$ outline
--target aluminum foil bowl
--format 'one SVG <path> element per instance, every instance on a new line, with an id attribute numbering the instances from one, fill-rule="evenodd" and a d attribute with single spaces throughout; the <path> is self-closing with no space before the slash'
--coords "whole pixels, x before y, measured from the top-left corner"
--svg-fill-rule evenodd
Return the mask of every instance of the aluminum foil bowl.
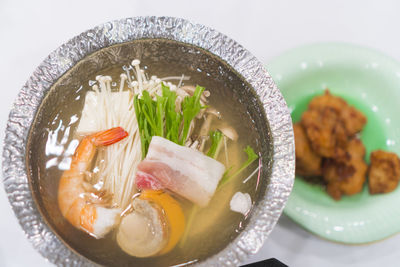
<path id="1" fill-rule="evenodd" d="M 67 227 L 59 227 L 64 220 L 58 210 L 56 199 L 57 179 L 45 177 L 38 162 L 38 153 L 44 149 L 40 145 L 46 134 L 43 129 L 51 116 L 71 89 L 88 80 L 89 76 L 116 64 L 126 64 L 136 57 L 147 63 L 172 64 L 206 73 L 210 78 L 220 83 L 231 91 L 220 93 L 236 100 L 236 108 L 243 109 L 250 117 L 258 148 L 261 152 L 263 168 L 258 197 L 242 231 L 233 235 L 224 246 L 214 249 L 196 264 L 207 266 L 228 266 L 237 265 L 250 255 L 255 253 L 260 249 L 279 218 L 293 186 L 295 165 L 294 148 L 294 139 L 290 115 L 283 97 L 268 73 L 257 59 L 240 45 L 226 36 L 210 28 L 181 19 L 168 17 L 136 17 L 106 23 L 85 32 L 67 42 L 49 55 L 34 72 L 20 92 L 10 113 L 5 135 L 3 158 L 3 172 L 4 186 L 11 205 L 27 237 L 36 249 L 51 262 L 58 265 L 78 266 L 98 264 L 120 266 L 131 264 L 141 266 L 146 264 L 155 265 L 157 261 L 138 261 L 134 258 L 127 262 L 104 250 L 101 245 L 95 248 L 79 249 Z"/>

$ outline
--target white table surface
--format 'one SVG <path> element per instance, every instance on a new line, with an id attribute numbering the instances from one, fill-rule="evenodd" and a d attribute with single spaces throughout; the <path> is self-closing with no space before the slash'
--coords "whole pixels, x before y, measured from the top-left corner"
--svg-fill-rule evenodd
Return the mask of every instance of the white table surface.
<path id="1" fill-rule="evenodd" d="M 136 1 L 106 1 L 102 0 L 90 1 L 22 1 L 0 0 L 0 139 L 4 140 L 4 132 L 9 110 L 19 90 L 34 70 L 49 53 L 74 36 L 98 24 L 120 18 L 143 15 L 150 15 L 182 17 L 211 27 L 226 34 L 240 43 L 267 65 L 269 60 L 288 49 L 302 44 L 325 41 L 338 41 L 354 43 L 378 49 L 400 61 L 400 1 L 233 1 L 204 0 L 200 1 Z M 332 243 L 321 239 L 305 231 L 283 215 L 276 227 L 259 253 L 250 258 L 248 262 L 274 257 L 291 266 L 399 266 L 400 250 L 400 234 L 375 244 L 357 246 L 350 246 Z M 0 244 L 0 266 L 52 266 L 37 253 L 26 239 L 9 205 L 4 190 L 0 188 L 0 227 L 1 231 Z"/>

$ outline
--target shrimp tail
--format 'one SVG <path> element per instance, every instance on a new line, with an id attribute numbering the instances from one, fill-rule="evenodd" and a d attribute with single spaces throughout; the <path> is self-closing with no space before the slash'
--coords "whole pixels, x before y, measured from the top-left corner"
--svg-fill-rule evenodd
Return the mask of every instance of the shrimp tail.
<path id="1" fill-rule="evenodd" d="M 91 140 L 95 146 L 107 146 L 115 143 L 123 139 L 128 136 L 128 132 L 127 132 L 121 127 L 117 127 L 96 133 L 91 136 Z"/>

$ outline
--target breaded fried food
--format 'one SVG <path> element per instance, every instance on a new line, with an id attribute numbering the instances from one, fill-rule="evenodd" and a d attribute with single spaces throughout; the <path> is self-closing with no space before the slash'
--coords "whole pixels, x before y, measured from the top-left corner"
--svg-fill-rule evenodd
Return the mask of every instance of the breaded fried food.
<path id="1" fill-rule="evenodd" d="M 342 110 L 348 106 L 347 102 L 343 99 L 339 97 L 335 96 L 331 94 L 330 93 L 329 89 L 326 89 L 323 95 L 320 95 L 315 97 L 310 101 L 309 105 L 309 109 L 323 109 L 328 107 L 332 109 L 337 113 L 340 114 Z"/>
<path id="2" fill-rule="evenodd" d="M 384 151 L 380 150 L 376 150 L 371 153 L 370 158 L 371 163 L 368 175 L 369 179 L 368 183 L 369 185 L 369 192 L 372 194 L 387 193 L 393 191 L 397 186 L 399 182 L 400 178 L 400 162 L 398 156 L 394 153 Z"/>
<path id="3" fill-rule="evenodd" d="M 328 107 L 326 108 L 310 109 L 304 112 L 301 119 L 301 123 L 304 128 L 313 150 L 319 155 L 323 157 L 334 158 L 340 157 L 344 155 L 344 149 L 347 144 L 347 140 L 348 138 L 343 124 L 338 114 L 334 109 Z"/>
<path id="4" fill-rule="evenodd" d="M 366 179 L 366 175 L 368 167 L 364 160 L 365 152 L 365 147 L 359 139 L 353 138 L 348 143 L 346 149 L 346 156 L 339 159 L 334 159 L 330 158 L 324 160 L 322 170 L 324 179 L 327 183 L 327 192 L 336 200 L 340 200 L 343 195 L 352 195 L 360 192 Z"/>
<path id="5" fill-rule="evenodd" d="M 346 129 L 349 136 L 353 136 L 357 133 L 361 131 L 367 122 L 367 119 L 365 115 L 355 108 L 351 106 L 349 106 L 343 110 L 341 114 L 341 117 Z"/>
<path id="6" fill-rule="evenodd" d="M 370 193 L 374 194 L 391 192 L 397 187 L 400 180 L 400 160 L 396 154 L 379 150 L 371 152 L 371 164 L 369 168 L 364 160 L 366 152 L 364 145 L 356 136 L 363 128 L 368 121 L 364 114 L 348 104 L 344 99 L 330 94 L 328 88 L 324 94 L 313 98 L 310 102 L 307 109 L 302 115 L 300 123 L 294 125 L 296 152 L 296 174 L 303 176 L 307 180 L 318 179 L 317 183 L 326 184 L 326 190 L 334 199 L 338 200 L 344 195 L 352 195 L 361 191 L 366 180 L 367 171 L 369 176 L 368 184 Z"/>
<path id="7" fill-rule="evenodd" d="M 293 125 L 295 140 L 296 167 L 296 174 L 306 177 L 318 176 L 322 175 L 321 162 L 322 158 L 319 156 L 311 149 L 309 141 L 303 128 L 300 123 L 297 123 Z"/>
<path id="8" fill-rule="evenodd" d="M 349 105 L 345 100 L 339 97 L 332 95 L 328 89 L 326 89 L 324 94 L 320 96 L 313 98 L 309 105 L 309 109 L 324 110 L 322 109 L 328 108 L 332 109 L 338 115 L 346 130 L 347 135 L 350 137 L 354 136 L 356 133 L 360 132 L 365 125 L 367 121 L 367 119 L 365 115 L 353 107 Z"/>

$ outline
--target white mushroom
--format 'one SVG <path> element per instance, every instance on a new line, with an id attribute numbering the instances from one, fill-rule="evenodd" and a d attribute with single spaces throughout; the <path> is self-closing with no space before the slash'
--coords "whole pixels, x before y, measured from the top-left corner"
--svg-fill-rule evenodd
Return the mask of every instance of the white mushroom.
<path id="1" fill-rule="evenodd" d="M 127 81 L 127 75 L 125 73 L 121 73 L 123 74 L 120 74 L 120 80 L 121 78 L 119 91 L 122 92 L 125 84 L 126 79 Z"/>
<path id="2" fill-rule="evenodd" d="M 177 88 L 176 91 L 177 95 L 183 98 L 187 96 L 189 96 L 189 95 L 186 91 L 181 88 Z"/>
<path id="3" fill-rule="evenodd" d="M 195 87 L 193 86 L 181 86 L 183 87 L 179 87 L 187 93 L 191 95 L 193 95 L 194 91 L 195 91 Z"/>
<path id="4" fill-rule="evenodd" d="M 235 141 L 238 139 L 238 135 L 235 129 L 230 126 L 227 126 L 223 127 L 219 128 L 219 129 L 224 135 L 230 139 L 230 140 Z"/>
<path id="5" fill-rule="evenodd" d="M 220 127 L 219 129 L 222 133 L 224 135 L 223 139 L 225 148 L 225 158 L 226 164 L 229 164 L 229 159 L 227 147 L 227 138 L 228 138 L 233 141 L 235 141 L 238 139 L 238 135 L 235 129 L 230 126 L 223 126 L 225 127 Z"/>
<path id="6" fill-rule="evenodd" d="M 183 86 L 179 88 L 181 88 L 181 89 L 187 93 L 187 94 L 192 96 L 194 94 L 196 87 L 192 86 Z M 208 90 L 204 90 L 202 94 L 200 99 L 201 99 L 202 102 L 205 103 L 207 102 L 207 97 L 211 96 L 210 95 L 210 92 Z"/>
<path id="7" fill-rule="evenodd" d="M 199 150 L 202 151 L 203 151 L 208 135 L 208 133 L 210 129 L 213 118 L 215 115 L 218 119 L 220 115 L 219 112 L 212 108 L 208 108 L 206 112 L 207 112 L 207 117 L 206 115 L 205 120 L 202 125 L 200 129 L 199 136 L 200 141 Z"/>
<path id="8" fill-rule="evenodd" d="M 131 65 L 135 67 L 140 65 L 140 60 L 136 59 L 134 59 L 133 61 L 132 59 Z"/>
<path id="9" fill-rule="evenodd" d="M 140 92 L 142 92 L 144 90 L 143 85 L 143 78 L 141 70 L 139 66 L 140 64 L 140 60 L 136 59 L 134 59 L 131 63 L 131 64 L 135 69 L 136 73 L 136 77 L 137 79 Z"/>
<path id="10" fill-rule="evenodd" d="M 188 133 L 187 137 L 188 135 L 187 139 L 189 139 L 195 127 L 195 120 L 192 120 L 189 126 L 189 130 Z"/>
<path id="11" fill-rule="evenodd" d="M 207 110 L 206 108 L 206 113 L 212 114 L 218 118 L 219 119 L 221 119 L 221 113 L 217 110 L 213 108 L 208 108 Z"/>

